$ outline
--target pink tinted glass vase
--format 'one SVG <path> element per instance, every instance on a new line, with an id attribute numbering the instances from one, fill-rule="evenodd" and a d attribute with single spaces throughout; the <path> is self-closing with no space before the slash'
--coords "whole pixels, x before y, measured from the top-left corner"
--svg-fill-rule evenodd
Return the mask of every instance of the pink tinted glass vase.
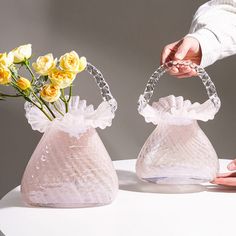
<path id="1" fill-rule="evenodd" d="M 215 87 L 205 70 L 198 66 L 192 63 L 183 61 L 177 62 L 169 62 L 159 67 L 153 74 L 149 80 L 143 95 L 139 97 L 139 113 L 145 117 L 146 122 L 151 122 L 157 126 L 143 146 L 139 154 L 136 164 L 136 172 L 139 178 L 145 181 L 149 181 L 159 184 L 197 184 L 210 181 L 215 178 L 219 168 L 218 157 L 211 143 L 199 126 L 197 120 L 207 121 L 213 119 L 220 107 L 220 100 L 217 95 Z M 160 77 L 174 66 L 187 66 L 191 66 L 196 71 L 206 88 L 209 99 L 202 104 L 198 103 L 192 103 L 188 100 L 184 100 L 182 96 L 176 97 L 173 95 L 161 98 L 150 106 L 148 103 L 152 96 L 154 88 L 157 84 Z"/>
<path id="2" fill-rule="evenodd" d="M 42 113 L 36 108 L 26 104 L 26 115 L 29 122 L 34 130 L 38 130 L 44 134 L 32 155 L 24 173 L 21 184 L 21 191 L 24 202 L 29 205 L 48 207 L 90 207 L 103 205 L 111 203 L 115 199 L 118 189 L 118 179 L 110 157 L 96 130 L 97 127 L 104 129 L 106 126 L 110 126 L 116 109 L 116 102 L 110 92 L 109 88 L 100 71 L 90 64 L 88 64 L 86 70 L 93 75 L 101 91 L 104 100 L 95 111 L 92 105 L 87 106 L 85 100 L 80 100 L 79 97 L 72 97 L 69 106 L 69 112 L 62 117 L 53 110 L 53 106 L 50 108 L 57 114 L 57 118 L 52 121 L 46 120 Z M 57 102 L 57 107 L 62 110 L 65 109 L 63 102 Z"/>
<path id="3" fill-rule="evenodd" d="M 51 207 L 82 207 L 103 205 L 111 203 L 115 198 L 117 191 L 117 177 L 108 153 L 95 129 L 91 128 L 78 138 L 72 137 L 67 133 L 56 129 L 53 127 L 46 131 L 35 150 L 26 168 L 22 181 L 21 186 L 22 195 L 25 202 L 31 205 Z"/>

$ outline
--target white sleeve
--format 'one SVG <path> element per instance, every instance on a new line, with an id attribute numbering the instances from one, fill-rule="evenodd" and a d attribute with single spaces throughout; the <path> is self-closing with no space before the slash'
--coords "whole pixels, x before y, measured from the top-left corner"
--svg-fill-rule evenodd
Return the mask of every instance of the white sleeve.
<path id="1" fill-rule="evenodd" d="M 206 3 L 199 8 L 194 16 L 188 36 L 196 38 L 199 42 L 201 46 L 202 52 L 202 58 L 201 65 L 204 67 L 208 66 L 212 64 L 216 61 L 231 55 L 236 54 L 236 0 L 213 0 Z"/>

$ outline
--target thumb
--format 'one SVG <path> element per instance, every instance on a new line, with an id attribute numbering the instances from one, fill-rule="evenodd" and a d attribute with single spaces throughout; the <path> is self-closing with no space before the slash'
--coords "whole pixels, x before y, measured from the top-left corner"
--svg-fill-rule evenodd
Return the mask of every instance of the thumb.
<path id="1" fill-rule="evenodd" d="M 176 60 L 181 60 L 185 58 L 191 46 L 191 45 L 188 39 L 183 39 L 181 44 L 179 46 L 176 52 L 174 57 L 175 57 Z"/>

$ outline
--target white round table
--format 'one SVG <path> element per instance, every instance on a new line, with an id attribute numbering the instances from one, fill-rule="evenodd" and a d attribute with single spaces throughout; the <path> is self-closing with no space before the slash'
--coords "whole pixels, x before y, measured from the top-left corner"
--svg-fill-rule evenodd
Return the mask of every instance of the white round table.
<path id="1" fill-rule="evenodd" d="M 20 198 L 19 186 L 12 190 L 0 201 L 0 229 L 4 235 L 9 236 L 87 236 L 145 236 L 211 236 L 209 235 L 219 236 L 236 235 L 235 222 L 236 202 L 236 188 L 225 187 L 208 184 L 201 186 L 159 186 L 154 184 L 144 183 L 138 180 L 134 173 L 135 160 L 127 160 L 123 161 L 115 161 L 114 164 L 119 177 L 120 189 L 117 198 L 112 204 L 100 207 L 88 208 L 65 209 L 25 207 Z M 221 167 L 221 171 L 226 171 L 226 164 L 231 160 L 220 160 Z"/>

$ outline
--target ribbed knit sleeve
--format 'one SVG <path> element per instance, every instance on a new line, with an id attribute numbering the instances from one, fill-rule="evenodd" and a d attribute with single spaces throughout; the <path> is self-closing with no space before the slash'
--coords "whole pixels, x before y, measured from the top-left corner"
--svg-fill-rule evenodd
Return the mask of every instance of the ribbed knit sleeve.
<path id="1" fill-rule="evenodd" d="M 236 54 L 236 0 L 213 0 L 206 3 L 199 8 L 194 16 L 188 36 L 196 38 L 199 42 L 201 46 L 202 52 L 202 57 L 201 66 L 205 67 L 211 65 L 216 61 L 231 55 Z"/>

